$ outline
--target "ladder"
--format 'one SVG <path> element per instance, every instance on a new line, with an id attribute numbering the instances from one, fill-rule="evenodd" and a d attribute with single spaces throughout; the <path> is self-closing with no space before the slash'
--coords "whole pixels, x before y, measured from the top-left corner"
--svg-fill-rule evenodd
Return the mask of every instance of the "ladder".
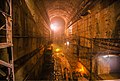
<path id="1" fill-rule="evenodd" d="M 14 70 L 14 63 L 13 54 L 13 50 L 12 35 L 12 0 L 6 0 L 7 5 L 8 3 L 9 9 L 9 14 L 1 10 L 0 11 L 5 18 L 5 26 L 4 24 L 1 28 L 0 26 L 0 32 L 5 30 L 5 40 L 7 41 L 3 42 L 0 42 L 0 50 L 2 50 L 6 49 L 7 54 L 6 58 L 7 56 L 7 61 L 4 60 L 0 58 L 0 66 L 4 67 L 3 68 L 7 68 L 7 70 L 5 69 L 4 70 L 0 68 L 0 76 L 1 74 L 4 78 L 5 77 L 6 80 L 11 81 L 15 81 Z M 0 51 L 1 56 L 5 54 L 3 53 L 2 55 Z M 2 40 L 1 37 L 0 40 Z"/>

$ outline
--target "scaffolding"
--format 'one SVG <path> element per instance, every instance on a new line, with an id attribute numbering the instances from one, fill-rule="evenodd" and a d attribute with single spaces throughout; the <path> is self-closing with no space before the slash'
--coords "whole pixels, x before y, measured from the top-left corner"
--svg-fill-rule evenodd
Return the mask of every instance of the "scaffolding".
<path id="1" fill-rule="evenodd" d="M 98 8 L 98 13 L 94 12 L 93 11 L 91 15 L 90 13 L 84 16 L 84 18 L 81 14 L 81 17 L 78 17 L 78 15 L 73 18 L 73 22 L 68 25 L 68 28 L 69 30 L 71 26 L 72 28 L 73 33 L 71 34 L 74 35 L 68 38 L 74 40 L 71 40 L 71 44 L 75 47 L 72 47 L 77 49 L 77 53 L 75 49 L 75 54 L 77 54 L 80 61 L 83 65 L 88 70 L 90 75 L 89 77 L 89 81 L 91 81 L 95 79 L 103 79 L 99 76 L 98 71 L 98 66 L 99 68 L 98 60 L 98 56 L 112 55 L 116 55 L 114 56 L 119 57 L 120 55 L 120 39 L 118 34 L 117 34 L 114 36 L 112 36 L 113 31 L 111 30 L 112 28 L 113 27 L 110 21 L 108 21 L 112 19 L 111 15 L 109 15 L 111 12 L 110 7 L 106 8 L 106 10 L 99 9 L 100 7 Z M 105 17 L 105 22 L 99 22 L 103 19 L 100 18 L 103 16 Z M 105 32 L 105 37 L 101 34 Z M 103 28 L 103 24 L 105 24 L 104 26 Z M 107 29 L 104 28 L 106 27 Z M 95 0 L 97 1 L 99 0 Z M 86 12 L 88 12 L 87 10 Z M 111 29 L 110 28 L 111 25 Z M 119 31 L 118 29 L 117 31 Z M 106 14 L 103 14 L 104 13 Z"/>
<path id="2" fill-rule="evenodd" d="M 0 58 L 0 66 L 4 67 L 3 68 L 7 68 L 7 72 L 5 69 L 4 70 L 0 68 L 0 76 L 1 74 L 4 78 L 5 77 L 6 80 L 10 81 L 12 81 L 10 80 L 15 81 L 14 72 L 14 65 L 13 54 L 13 50 L 12 35 L 12 0 L 6 0 L 2 2 L 6 2 L 4 3 L 7 4 L 8 10 L 8 12 L 4 12 L 6 11 L 4 10 L 0 10 L 0 14 L 1 12 L 5 19 L 5 26 L 4 24 L 1 28 L 0 26 L 0 32 L 1 32 L 5 31 L 5 35 L 4 38 L 5 36 L 5 41 L 0 42 L 0 50 L 2 50 L 6 49 L 7 53 L 8 60 L 6 61 Z M 4 5 L 4 9 L 6 8 L 6 5 Z M 1 56 L 5 54 L 4 53 L 2 54 L 0 53 Z M 1 40 L 3 40 L 2 37 Z"/>

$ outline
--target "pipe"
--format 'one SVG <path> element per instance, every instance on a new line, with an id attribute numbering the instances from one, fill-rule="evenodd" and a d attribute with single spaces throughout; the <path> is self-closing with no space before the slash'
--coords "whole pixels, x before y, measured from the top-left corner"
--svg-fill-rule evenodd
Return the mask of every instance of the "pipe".
<path id="1" fill-rule="evenodd" d="M 90 1 L 88 1 L 88 3 L 87 1 L 85 5 L 84 3 L 84 7 L 78 11 L 75 15 L 70 21 L 72 21 L 74 22 L 72 22 L 69 26 L 68 24 L 68 28 L 80 19 L 80 16 L 83 11 L 91 4 L 93 3 Z M 74 18 L 75 20 L 73 21 L 73 20 Z M 79 16 L 79 14 L 80 14 L 80 15 Z M 77 18 L 78 19 L 76 19 L 76 18 Z"/>

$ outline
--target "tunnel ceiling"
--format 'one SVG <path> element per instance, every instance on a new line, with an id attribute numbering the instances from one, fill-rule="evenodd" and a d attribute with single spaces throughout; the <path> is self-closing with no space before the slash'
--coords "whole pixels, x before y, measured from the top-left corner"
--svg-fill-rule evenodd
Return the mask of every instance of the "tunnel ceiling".
<path id="1" fill-rule="evenodd" d="M 69 21 L 75 14 L 76 13 L 79 6 L 79 4 L 84 0 L 74 0 L 76 1 L 72 0 L 43 0 L 45 5 L 46 10 L 50 19 L 52 19 L 54 17 L 60 17 L 64 19 L 66 23 L 69 22 Z"/>

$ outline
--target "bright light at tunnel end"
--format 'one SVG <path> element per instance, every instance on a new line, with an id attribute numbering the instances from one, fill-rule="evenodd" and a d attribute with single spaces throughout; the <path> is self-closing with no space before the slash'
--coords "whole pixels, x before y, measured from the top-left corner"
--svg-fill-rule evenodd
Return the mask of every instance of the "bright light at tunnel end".
<path id="1" fill-rule="evenodd" d="M 58 24 L 56 23 L 52 23 L 50 26 L 52 30 L 56 31 L 57 29 L 58 31 Z"/>
<path id="2" fill-rule="evenodd" d="M 55 27 L 52 23 L 50 26 L 52 30 L 55 30 Z"/>

